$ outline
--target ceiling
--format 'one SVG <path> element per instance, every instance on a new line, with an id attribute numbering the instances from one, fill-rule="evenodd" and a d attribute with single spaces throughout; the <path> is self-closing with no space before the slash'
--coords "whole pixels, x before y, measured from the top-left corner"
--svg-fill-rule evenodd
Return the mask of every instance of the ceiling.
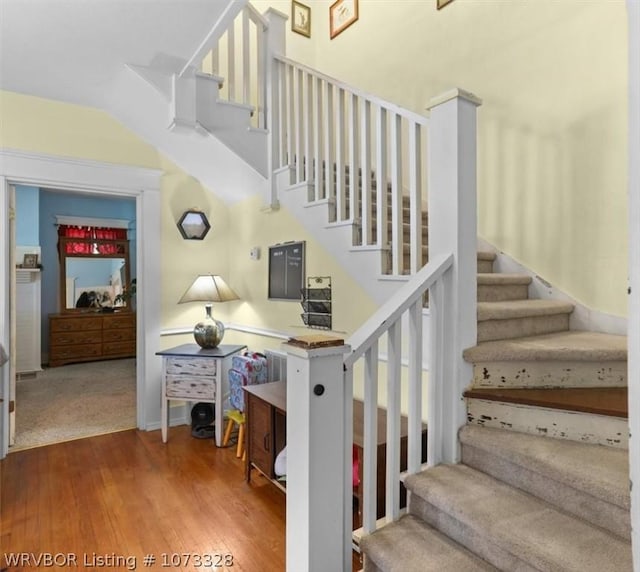
<path id="1" fill-rule="evenodd" d="M 0 0 L 0 89 L 104 110 L 166 156 L 226 202 L 242 200 L 262 188 L 265 179 L 214 137 L 205 137 L 197 133 L 176 133 L 169 131 L 169 101 L 126 66 L 148 66 L 166 76 L 179 71 L 196 52 L 203 41 L 217 26 L 224 30 L 249 0 Z"/>
<path id="2" fill-rule="evenodd" d="M 175 67 L 192 55 L 200 43 L 228 7 L 230 0 L 0 0 L 0 89 L 79 104 L 103 108 L 114 80 L 125 64 L 147 65 L 160 63 Z"/>

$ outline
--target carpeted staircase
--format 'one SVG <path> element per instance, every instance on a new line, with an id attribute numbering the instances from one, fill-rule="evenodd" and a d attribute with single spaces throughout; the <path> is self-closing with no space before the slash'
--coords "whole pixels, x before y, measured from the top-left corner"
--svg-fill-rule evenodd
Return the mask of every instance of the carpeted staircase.
<path id="1" fill-rule="evenodd" d="M 492 254 L 478 253 L 478 345 L 465 351 L 465 359 L 474 365 L 474 378 L 467 392 L 468 424 L 459 433 L 463 457 L 459 465 L 440 465 L 406 478 L 405 485 L 411 493 L 407 515 L 361 540 L 366 572 L 404 572 L 500 570 L 580 571 L 632 571 L 630 537 L 626 389 L 626 337 L 592 332 L 569 331 L 569 316 L 573 308 L 565 302 L 528 299 L 528 276 L 492 274 Z"/>

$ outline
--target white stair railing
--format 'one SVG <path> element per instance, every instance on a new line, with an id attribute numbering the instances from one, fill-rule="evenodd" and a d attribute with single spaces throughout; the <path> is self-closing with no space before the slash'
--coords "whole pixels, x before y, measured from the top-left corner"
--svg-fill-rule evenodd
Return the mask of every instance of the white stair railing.
<path id="1" fill-rule="evenodd" d="M 361 361 L 364 379 L 363 470 L 362 534 L 370 534 L 380 525 L 400 518 L 402 394 L 403 345 L 406 350 L 407 434 L 406 473 L 417 473 L 423 466 L 423 423 L 427 420 L 427 466 L 459 460 L 458 430 L 466 421 L 462 394 L 472 377 L 471 366 L 463 361 L 462 351 L 476 343 L 476 108 L 481 102 L 472 95 L 455 89 L 432 102 L 429 147 L 430 260 L 341 347 L 304 350 L 287 344 L 288 411 L 295 407 L 294 418 L 288 417 L 287 436 L 288 494 L 295 494 L 295 502 L 287 503 L 287 570 L 298 572 L 327 570 L 351 571 L 352 525 L 352 468 L 354 372 Z M 378 453 L 378 393 L 379 347 L 387 341 L 385 459 L 383 468 Z M 429 290 L 430 353 L 428 383 L 424 380 L 422 348 L 423 324 L 423 295 Z M 385 507 L 377 506 L 377 476 L 382 471 L 385 476 Z M 403 319 L 408 323 L 408 336 L 403 344 Z M 426 391 L 427 412 L 423 411 L 423 395 Z"/>
<path id="2" fill-rule="evenodd" d="M 415 273 L 425 262 L 423 255 L 422 213 L 425 208 L 426 175 L 422 158 L 428 121 L 425 117 L 363 92 L 308 67 L 283 57 L 275 56 L 278 63 L 275 84 L 278 106 L 273 110 L 277 124 L 277 140 L 273 144 L 276 164 L 280 167 L 290 167 L 292 172 L 289 184 L 308 183 L 312 190 L 308 201 L 326 201 L 330 206 L 329 221 L 354 224 L 358 229 L 356 244 L 366 247 L 375 247 L 388 253 L 385 272 L 396 274 Z M 406 232 L 404 212 L 412 213 Z M 403 251 L 410 248 L 409 257 Z"/>
<path id="3" fill-rule="evenodd" d="M 368 95 L 284 57 L 284 15 L 275 11 L 263 18 L 248 6 L 241 17 L 242 39 L 253 21 L 263 34 L 254 51 L 243 38 L 241 59 L 236 54 L 236 23 L 226 48 L 226 73 L 235 79 L 225 93 L 241 105 L 254 100 L 258 122 L 270 132 L 268 152 L 270 171 L 287 169 L 290 185 L 307 185 L 309 202 L 327 201 L 334 223 L 359 225 L 359 245 L 389 251 L 389 271 L 395 274 L 411 272 L 413 277 L 341 347 L 306 350 L 287 346 L 288 412 L 287 440 L 288 492 L 292 501 L 287 503 L 287 571 L 351 570 L 353 402 L 354 367 L 362 360 L 364 375 L 363 480 L 363 534 L 373 533 L 380 521 L 391 522 L 400 516 L 400 442 L 403 351 L 407 353 L 407 472 L 416 473 L 422 466 L 422 431 L 425 418 L 428 424 L 427 465 L 459 460 L 458 429 L 466 422 L 462 393 L 472 376 L 471 367 L 462 360 L 463 350 L 476 344 L 476 108 L 481 102 L 471 94 L 456 89 L 433 100 L 429 119 Z M 378 361 L 381 339 L 387 342 L 386 461 L 384 468 L 377 466 Z M 422 300 L 429 290 L 429 380 L 424 384 L 422 338 L 424 331 Z M 423 267 L 422 213 L 428 188 L 429 214 L 429 263 Z M 386 485 L 384 510 L 376 504 L 376 475 L 383 468 Z M 220 42 L 210 56 L 210 76 L 221 71 Z M 406 231 L 402 212 L 409 208 L 409 264 L 405 262 Z M 175 117 L 193 119 L 192 101 L 188 98 Z M 174 78 L 174 91 L 190 91 L 190 72 L 180 81 Z M 244 82 L 251 84 L 254 69 L 259 90 L 250 90 Z M 403 350 L 403 319 L 408 323 L 408 336 Z M 422 395 L 426 387 L 428 410 L 425 416 Z M 254 68 L 244 54 L 256 55 Z M 277 203 L 272 184 L 270 201 Z"/>
<path id="4" fill-rule="evenodd" d="M 191 59 L 190 63 L 198 72 L 217 78 L 219 86 L 217 100 L 242 105 L 252 109 L 252 127 L 263 129 L 267 128 L 266 110 L 267 96 L 267 84 L 265 77 L 267 62 L 267 46 L 266 35 L 269 28 L 269 21 L 255 9 L 251 4 L 247 4 L 236 18 L 228 24 L 225 32 L 214 40 L 209 39 L 198 49 L 197 56 Z M 184 67 L 183 74 L 188 73 L 188 66 Z"/>

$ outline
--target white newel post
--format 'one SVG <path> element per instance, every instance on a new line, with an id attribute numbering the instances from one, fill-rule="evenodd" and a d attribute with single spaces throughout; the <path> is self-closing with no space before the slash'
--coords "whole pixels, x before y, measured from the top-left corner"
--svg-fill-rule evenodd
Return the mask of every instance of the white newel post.
<path id="1" fill-rule="evenodd" d="M 266 36 L 266 44 L 264 52 L 265 61 L 266 103 L 266 125 L 269 132 L 268 143 L 268 157 L 269 179 L 268 189 L 265 203 L 275 209 L 279 207 L 277 192 L 276 178 L 273 172 L 281 166 L 278 143 L 280 137 L 278 111 L 278 63 L 274 56 L 284 56 L 286 52 L 286 22 L 289 16 L 270 7 L 265 13 L 265 17 L 269 24 Z"/>
<path id="2" fill-rule="evenodd" d="M 344 504 L 346 423 L 352 426 L 351 408 L 345 413 L 344 355 L 351 349 L 346 345 L 306 350 L 284 343 L 282 349 L 287 352 L 287 493 L 286 516 L 286 568 L 288 572 L 304 572 L 345 571 L 345 562 L 351 562 L 345 555 L 351 548 L 349 541 L 352 531 L 345 531 L 346 522 L 344 510 L 353 510 Z"/>
<path id="3" fill-rule="evenodd" d="M 476 296 L 477 250 L 476 149 L 476 109 L 482 101 L 472 94 L 455 88 L 430 102 L 430 112 L 428 157 L 429 251 L 430 258 L 440 254 L 454 253 L 452 270 L 446 274 L 444 288 L 432 288 L 430 294 L 430 307 L 434 321 L 440 324 L 441 336 L 432 335 L 431 371 L 428 387 L 428 463 L 432 465 L 442 462 L 457 462 L 459 458 L 458 430 L 467 421 L 462 391 L 472 380 L 472 366 L 463 360 L 462 351 L 477 344 L 477 300 Z"/>

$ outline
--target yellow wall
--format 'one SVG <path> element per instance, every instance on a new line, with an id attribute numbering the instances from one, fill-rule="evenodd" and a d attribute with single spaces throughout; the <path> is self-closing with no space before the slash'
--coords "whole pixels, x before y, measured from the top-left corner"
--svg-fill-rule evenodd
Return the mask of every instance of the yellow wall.
<path id="1" fill-rule="evenodd" d="M 421 113 L 432 97 L 455 85 L 472 91 L 485 100 L 479 111 L 479 234 L 551 283 L 595 310 L 626 316 L 627 248 L 626 181 L 627 141 L 627 37 L 625 1 L 539 0 L 532 2 L 456 0 L 438 12 L 434 0 L 359 0 L 359 20 L 332 41 L 328 34 L 329 0 L 308 0 L 312 13 L 312 38 L 292 33 L 287 22 L 288 55 L 345 81 Z M 2 95 L 2 134 L 9 146 L 146 166 L 169 164 L 154 151 L 100 111 L 27 98 L 18 103 L 14 94 Z M 169 228 L 186 199 L 216 212 L 225 212 L 225 207 L 172 165 L 166 169 L 174 174 L 162 189 L 167 198 L 163 212 L 163 228 Z M 218 252 L 210 266 L 221 264 L 220 253 L 229 251 L 223 216 L 206 242 L 196 245 L 175 244 L 166 232 L 162 239 L 172 257 L 184 252 Z M 191 266 L 165 292 L 165 308 L 179 294 L 198 265 Z M 254 5 L 262 12 L 270 5 L 288 15 L 291 8 L 290 0 L 254 0 Z M 167 314 L 168 325 L 181 321 L 176 313 Z M 16 105 L 28 113 L 12 113 Z"/>
<path id="2" fill-rule="evenodd" d="M 232 323 L 251 324 L 257 327 L 285 332 L 291 335 L 303 335 L 310 332 L 301 321 L 302 306 L 297 302 L 267 300 L 268 272 L 268 246 L 283 242 L 304 240 L 306 253 L 306 276 L 330 276 L 332 285 L 332 314 L 334 330 L 344 336 L 351 334 L 376 308 L 369 297 L 346 273 L 327 252 L 323 246 L 307 234 L 299 222 L 285 209 L 274 211 L 261 211 L 261 196 L 255 196 L 230 207 L 230 221 L 229 236 L 233 246 L 233 257 L 229 270 L 230 281 L 243 301 L 227 304 L 234 307 L 230 310 L 229 318 Z M 257 347 L 279 347 L 279 341 L 256 338 L 255 343 Z M 252 247 L 259 247 L 261 251 L 260 259 L 256 261 L 250 259 L 250 252 Z M 229 340 L 242 334 L 229 332 Z"/>
<path id="3" fill-rule="evenodd" d="M 625 1 L 588 2 L 581 0 L 538 0 L 530 2 L 491 0 L 456 0 L 438 12 L 435 0 L 359 0 L 359 20 L 335 38 L 329 40 L 329 8 L 333 0 L 310 0 L 312 29 L 311 40 L 288 31 L 288 55 L 327 74 L 422 114 L 431 98 L 455 86 L 475 93 L 485 101 L 479 112 L 479 235 L 592 309 L 626 316 L 627 248 L 626 182 L 627 146 L 627 30 Z M 254 1 L 260 11 L 270 4 L 288 14 L 290 10 L 289 0 Z"/>
<path id="4" fill-rule="evenodd" d="M 313 240 L 287 211 L 263 212 L 260 194 L 229 207 L 215 196 L 215 190 L 207 189 L 105 113 L 94 109 L 6 92 L 0 92 L 0 146 L 20 150 L 159 169 L 164 170 L 161 187 L 162 293 L 162 329 L 191 327 L 204 315 L 203 305 L 198 303 L 178 305 L 178 301 L 198 273 L 214 273 L 223 275 L 240 296 L 242 301 L 216 305 L 213 315 L 226 322 L 284 332 L 291 335 L 306 333 L 300 317 L 302 309 L 299 303 L 267 301 L 268 245 L 289 240 L 306 240 L 307 275 L 331 275 L 334 292 L 334 328 L 348 334 L 358 327 L 374 309 L 372 301 L 346 274 L 317 242 Z M 175 224 L 186 208 L 198 207 L 208 215 L 212 228 L 203 241 L 183 240 Z M 255 349 L 278 348 L 281 342 L 276 339 L 229 331 L 224 341 L 231 343 L 244 343 Z M 191 341 L 191 335 L 179 335 L 163 339 L 162 347 Z M 260 260 L 252 261 L 248 254 L 255 245 L 263 250 Z"/>

